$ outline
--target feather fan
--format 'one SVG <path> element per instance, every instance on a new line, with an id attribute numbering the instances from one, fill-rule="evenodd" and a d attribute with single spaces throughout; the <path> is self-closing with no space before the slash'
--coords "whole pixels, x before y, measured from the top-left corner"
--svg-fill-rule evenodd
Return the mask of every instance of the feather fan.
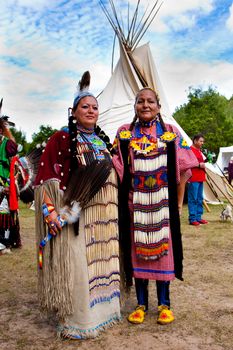
<path id="1" fill-rule="evenodd" d="M 33 187 L 34 181 L 38 172 L 40 158 L 43 152 L 44 149 L 45 148 L 41 146 L 36 148 L 31 151 L 25 156 L 20 158 L 19 161 L 20 161 L 19 172 L 17 179 L 18 189 L 19 187 L 20 199 L 25 203 L 31 203 L 34 199 L 34 191 Z"/>
<path id="2" fill-rule="evenodd" d="M 71 177 L 68 185 L 64 195 L 64 205 L 70 205 L 74 201 L 79 202 L 81 207 L 85 206 L 89 202 L 105 183 L 110 173 L 112 166 L 112 164 L 104 160 L 100 162 L 94 161 L 89 165 L 84 167 L 80 167 L 74 171 Z"/>
<path id="3" fill-rule="evenodd" d="M 59 216 L 58 218 L 62 227 L 66 224 L 69 223 L 69 224 L 73 223 L 74 225 L 75 234 L 78 235 L 78 221 L 80 214 L 82 208 L 89 202 L 105 183 L 110 173 L 112 166 L 112 164 L 104 160 L 100 162 L 96 160 L 89 165 L 80 167 L 73 172 L 66 190 L 63 198 L 64 202 L 64 206 L 59 210 Z M 42 240 L 40 244 L 39 255 L 39 267 L 42 268 L 43 256 L 43 248 L 46 244 L 53 236 L 49 231 L 47 236 Z M 47 207 L 46 203 L 43 206 Z"/>

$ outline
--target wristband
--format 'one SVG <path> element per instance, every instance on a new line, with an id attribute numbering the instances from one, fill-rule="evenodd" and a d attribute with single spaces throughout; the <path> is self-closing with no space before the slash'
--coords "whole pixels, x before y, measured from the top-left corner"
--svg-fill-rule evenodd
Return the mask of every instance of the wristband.
<path id="1" fill-rule="evenodd" d="M 44 217 L 46 217 L 50 215 L 55 209 L 54 205 L 50 203 L 43 203 L 42 205 L 42 209 Z"/>

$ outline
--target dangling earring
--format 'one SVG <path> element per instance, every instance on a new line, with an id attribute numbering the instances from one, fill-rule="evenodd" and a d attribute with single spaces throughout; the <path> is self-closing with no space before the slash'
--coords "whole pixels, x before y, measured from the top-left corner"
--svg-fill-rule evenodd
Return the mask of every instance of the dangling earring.
<path id="1" fill-rule="evenodd" d="M 68 109 L 68 120 L 72 115 L 72 108 L 70 106 Z"/>

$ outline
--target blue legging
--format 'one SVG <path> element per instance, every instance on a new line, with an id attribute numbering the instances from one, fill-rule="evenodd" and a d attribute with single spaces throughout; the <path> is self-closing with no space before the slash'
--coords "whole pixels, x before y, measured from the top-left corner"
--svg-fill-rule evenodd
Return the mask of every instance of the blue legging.
<path id="1" fill-rule="evenodd" d="M 203 182 L 190 182 L 188 185 L 188 202 L 189 218 L 189 222 L 191 223 L 196 221 L 200 221 L 203 213 Z"/>
<path id="2" fill-rule="evenodd" d="M 148 307 L 148 284 L 149 280 L 147 279 L 143 279 L 135 278 L 135 283 L 136 293 L 138 305 L 145 305 L 147 311 Z M 170 307 L 170 302 L 169 291 L 170 281 L 160 281 L 156 280 L 157 295 L 158 301 L 158 306 L 161 305 L 165 305 L 169 307 Z"/>

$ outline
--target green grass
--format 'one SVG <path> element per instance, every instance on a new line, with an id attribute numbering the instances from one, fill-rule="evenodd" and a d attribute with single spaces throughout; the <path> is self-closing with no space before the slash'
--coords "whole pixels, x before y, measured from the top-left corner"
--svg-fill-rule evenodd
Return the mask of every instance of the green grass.
<path id="1" fill-rule="evenodd" d="M 184 252 L 184 282 L 176 280 L 171 284 L 171 300 L 176 319 L 174 323 L 168 326 L 159 326 L 156 322 L 156 300 L 154 284 L 150 282 L 150 308 L 144 324 L 137 326 L 128 324 L 126 317 L 136 303 L 135 292 L 133 290 L 122 311 L 123 315 L 123 322 L 102 334 L 98 339 L 78 342 L 70 341 L 61 341 L 56 338 L 55 322 L 53 317 L 49 317 L 40 313 L 37 298 L 37 272 L 35 248 L 34 212 L 21 203 L 20 208 L 20 220 L 23 248 L 14 250 L 12 254 L 0 256 L 1 281 L 0 286 L 0 305 L 1 309 L 0 318 L 0 350 L 6 350 L 35 350 L 47 349 L 51 350 L 72 349 L 90 349 L 101 350 L 142 348 L 145 350 L 158 349 L 189 350 L 233 350 L 233 224 L 229 222 L 221 223 L 219 217 L 221 210 L 221 206 L 210 206 L 211 212 L 205 213 L 204 218 L 208 220 L 209 224 L 198 227 L 188 226 L 188 219 L 187 206 L 185 206 L 181 217 Z"/>

